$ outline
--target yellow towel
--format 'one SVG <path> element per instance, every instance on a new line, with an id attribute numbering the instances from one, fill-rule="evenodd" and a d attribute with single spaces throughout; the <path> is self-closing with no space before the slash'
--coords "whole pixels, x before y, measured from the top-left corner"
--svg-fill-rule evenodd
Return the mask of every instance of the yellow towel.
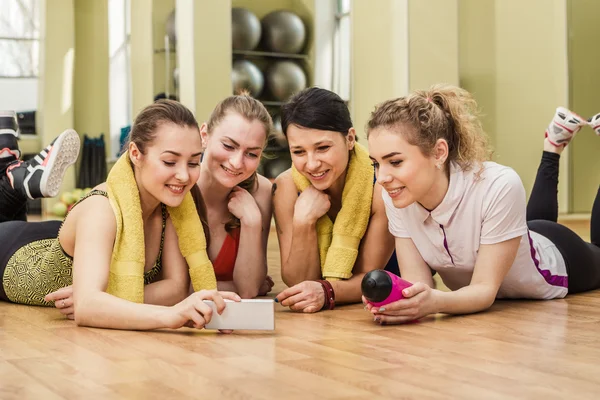
<path id="1" fill-rule="evenodd" d="M 351 155 L 342 196 L 342 206 L 334 225 L 327 214 L 318 219 L 316 226 L 322 275 L 327 280 L 349 279 L 352 275 L 352 271 L 358 254 L 360 242 L 366 231 L 370 219 L 374 179 L 374 170 L 366 149 L 357 142 Z M 297 189 L 301 192 L 310 185 L 310 181 L 302 175 L 292 166 L 292 176 Z"/>
<path id="2" fill-rule="evenodd" d="M 144 302 L 144 280 L 145 250 L 144 231 L 139 193 L 128 153 L 121 156 L 108 175 L 107 183 L 109 200 L 115 214 L 117 225 L 117 229 L 110 269 L 107 292 L 118 297 L 134 302 L 140 303 Z M 203 289 L 216 289 L 217 285 L 213 267 L 206 252 L 206 243 L 202 225 L 198 215 L 191 195 L 187 193 L 181 206 L 175 208 L 167 207 L 169 214 L 177 233 L 180 249 L 188 264 L 191 279 L 195 291 Z"/>

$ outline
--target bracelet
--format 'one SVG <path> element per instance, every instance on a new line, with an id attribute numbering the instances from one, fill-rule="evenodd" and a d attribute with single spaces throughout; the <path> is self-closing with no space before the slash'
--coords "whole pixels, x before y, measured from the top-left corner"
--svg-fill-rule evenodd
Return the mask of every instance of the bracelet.
<path id="1" fill-rule="evenodd" d="M 329 310 L 333 310 L 335 306 L 335 294 L 332 286 L 330 282 L 326 280 L 318 280 L 317 282 L 321 283 L 322 286 L 324 291 L 325 297 L 325 299 L 324 304 L 321 310 L 327 309 Z"/>

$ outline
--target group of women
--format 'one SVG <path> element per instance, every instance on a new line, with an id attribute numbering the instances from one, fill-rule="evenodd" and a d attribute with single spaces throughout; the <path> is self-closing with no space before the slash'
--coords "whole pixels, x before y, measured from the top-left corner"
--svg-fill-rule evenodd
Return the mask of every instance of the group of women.
<path id="1" fill-rule="evenodd" d="M 55 196 L 66 168 L 76 162 L 79 146 L 77 133 L 67 130 L 31 161 L 20 162 L 14 116 L 0 112 L 0 299 L 11 302 L 54 307 L 80 325 L 124 329 L 204 327 L 213 313 L 203 300 L 214 300 L 220 313 L 226 306 L 224 299 L 236 301 L 268 294 L 275 283 L 267 274 L 267 241 L 274 216 L 281 255 L 281 277 L 288 288 L 276 295 L 275 300 L 294 311 L 310 313 L 334 308 L 339 303 L 360 303 L 362 276 L 375 269 L 387 269 L 414 284 L 403 291 L 404 299 L 381 307 L 365 306 L 379 324 L 403 323 L 437 313 L 462 314 L 486 310 L 498 298 L 552 299 L 600 287 L 600 195 L 594 203 L 591 220 L 591 244 L 558 223 L 557 185 L 560 152 L 588 121 L 567 110 L 559 107 L 545 134 L 542 159 L 528 204 L 520 177 L 511 168 L 488 161 L 490 153 L 473 97 L 462 89 L 445 84 L 376 105 L 366 127 L 368 149 L 359 143 L 345 102 L 332 91 L 314 87 L 296 94 L 281 109 L 282 128 L 289 144 L 292 167 L 271 182 L 256 172 L 274 123 L 261 102 L 242 94 L 223 99 L 201 126 L 187 108 L 174 100 L 158 100 L 141 111 L 134 122 L 126 148 L 106 180 L 75 204 L 63 221 L 26 222 L 25 205 L 28 198 Z M 432 277 L 436 272 L 451 291 L 436 290 Z"/>

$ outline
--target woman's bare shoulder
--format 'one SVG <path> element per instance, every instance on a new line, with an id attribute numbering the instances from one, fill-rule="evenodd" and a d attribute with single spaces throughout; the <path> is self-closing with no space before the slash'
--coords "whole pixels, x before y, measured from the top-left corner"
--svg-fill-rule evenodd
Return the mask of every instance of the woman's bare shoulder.
<path id="1" fill-rule="evenodd" d="M 292 172 L 291 168 L 282 173 L 274 180 L 273 187 L 273 191 L 281 189 L 284 191 L 291 191 L 296 192 L 297 190 L 293 181 Z"/>
<path id="2" fill-rule="evenodd" d="M 273 185 L 271 181 L 265 177 L 259 174 L 257 174 L 257 181 L 258 185 L 257 189 L 254 194 L 254 197 L 257 198 L 261 197 L 270 196 L 271 191 L 272 189 L 272 185 Z"/>

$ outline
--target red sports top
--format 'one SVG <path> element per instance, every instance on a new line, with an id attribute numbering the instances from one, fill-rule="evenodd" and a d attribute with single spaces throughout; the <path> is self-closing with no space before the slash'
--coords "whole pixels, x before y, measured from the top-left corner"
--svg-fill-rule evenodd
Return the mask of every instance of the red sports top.
<path id="1" fill-rule="evenodd" d="M 233 281 L 233 273 L 238 252 L 240 236 L 240 228 L 238 227 L 226 235 L 225 239 L 216 259 L 213 262 L 213 266 L 217 281 Z"/>

